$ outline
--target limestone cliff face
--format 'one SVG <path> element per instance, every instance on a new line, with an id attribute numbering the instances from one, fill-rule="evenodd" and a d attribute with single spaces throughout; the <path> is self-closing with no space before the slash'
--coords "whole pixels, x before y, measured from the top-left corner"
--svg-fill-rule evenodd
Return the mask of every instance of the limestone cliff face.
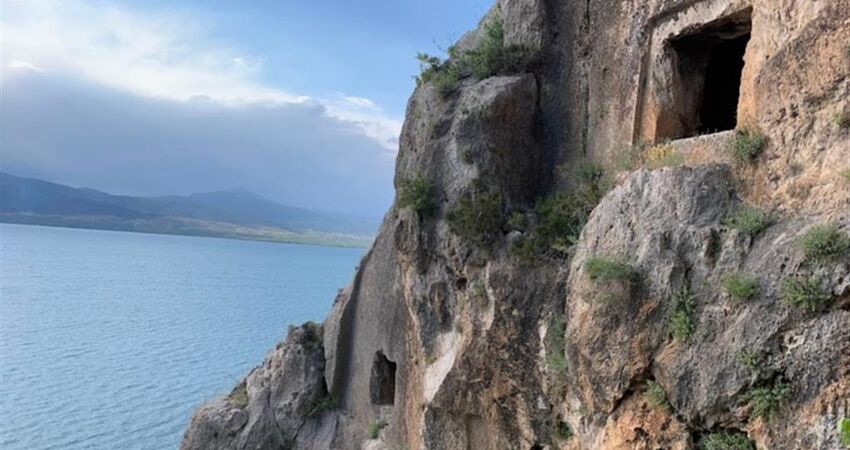
<path id="1" fill-rule="evenodd" d="M 401 193 L 350 285 L 340 292 L 323 326 L 308 324 L 297 329 L 227 397 L 198 409 L 184 438 L 183 449 L 360 449 L 688 449 L 693 448 L 842 449 L 838 424 L 850 411 L 850 174 L 850 90 L 850 0 L 775 1 L 699 0 L 500 0 L 476 29 L 458 42 L 451 63 L 434 63 L 410 99 L 397 162 L 396 186 Z"/>

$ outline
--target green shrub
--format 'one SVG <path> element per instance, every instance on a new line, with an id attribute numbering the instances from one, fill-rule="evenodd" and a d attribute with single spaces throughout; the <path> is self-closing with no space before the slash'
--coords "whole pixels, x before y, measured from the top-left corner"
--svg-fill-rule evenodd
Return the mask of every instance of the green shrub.
<path id="1" fill-rule="evenodd" d="M 369 423 L 367 433 L 370 439 L 378 439 L 380 433 L 388 424 L 387 420 L 381 419 L 374 419 Z"/>
<path id="2" fill-rule="evenodd" d="M 721 285 L 724 291 L 733 299 L 738 302 L 742 302 L 750 300 L 756 297 L 759 291 L 759 284 L 757 279 L 753 276 L 741 273 L 727 274 L 721 278 Z"/>
<path id="3" fill-rule="evenodd" d="M 668 412 L 671 408 L 666 393 L 660 384 L 652 380 L 647 382 L 647 387 L 645 391 L 645 395 L 648 401 L 658 407 Z"/>
<path id="4" fill-rule="evenodd" d="M 546 336 L 546 348 L 547 352 L 546 359 L 547 367 L 551 370 L 557 373 L 562 373 L 567 367 L 567 362 L 564 354 L 565 346 L 565 322 L 557 315 L 550 320 Z"/>
<path id="5" fill-rule="evenodd" d="M 770 220 L 768 215 L 764 212 L 756 208 L 744 206 L 738 208 L 724 219 L 724 224 L 728 227 L 751 236 L 755 236 L 770 225 Z"/>
<path id="6" fill-rule="evenodd" d="M 306 416 L 311 417 L 320 415 L 324 412 L 333 410 L 337 408 L 338 402 L 336 398 L 328 393 L 327 393 L 317 398 L 310 404 L 306 410 Z"/>
<path id="7" fill-rule="evenodd" d="M 590 214 L 611 186 L 602 166 L 588 162 L 583 162 L 571 169 L 558 168 L 560 171 L 574 180 L 572 191 L 568 193 L 561 192 L 553 194 L 537 203 L 534 210 L 536 219 L 528 233 L 521 239 L 515 242 L 512 248 L 512 253 L 524 261 L 534 260 L 542 256 L 566 256 L 570 255 Z"/>
<path id="8" fill-rule="evenodd" d="M 557 193 L 538 202 L 535 208 L 535 220 L 529 228 L 528 232 L 514 243 L 511 249 L 512 254 L 519 259 L 526 262 L 530 262 L 544 256 L 550 256 L 555 257 L 570 254 L 587 219 L 586 213 L 579 205 L 575 196 L 562 193 Z"/>
<path id="9" fill-rule="evenodd" d="M 455 47 L 449 48 L 449 59 L 443 60 L 438 57 L 422 53 L 418 54 L 417 58 L 420 62 L 421 73 L 416 79 L 418 85 L 432 83 L 441 95 L 446 96 L 450 94 L 458 87 L 460 79 L 467 74 L 471 74 L 475 79 L 484 79 L 498 74 L 518 71 L 527 63 L 528 53 L 525 48 L 518 46 L 505 46 L 504 41 L 504 32 L 502 23 L 499 19 L 494 19 L 484 25 L 482 37 L 476 49 L 463 52 L 458 51 Z"/>
<path id="10" fill-rule="evenodd" d="M 675 148 L 670 143 L 662 143 L 646 149 L 642 154 L 641 158 L 643 166 L 650 169 L 656 169 L 664 167 L 675 167 L 680 166 L 684 163 L 685 159 L 683 155 L 677 152 Z"/>
<path id="11" fill-rule="evenodd" d="M 780 298 L 785 304 L 810 311 L 816 311 L 829 302 L 832 294 L 822 289 L 818 279 L 813 277 L 805 278 L 797 277 L 786 279 L 783 283 L 780 292 Z"/>
<path id="12" fill-rule="evenodd" d="M 617 260 L 601 256 L 592 256 L 585 262 L 585 270 L 591 280 L 608 281 L 629 281 L 634 279 L 636 272 L 634 268 L 628 264 Z"/>
<path id="13" fill-rule="evenodd" d="M 460 80 L 460 76 L 458 70 L 450 60 L 442 60 L 441 58 L 423 53 L 420 53 L 416 56 L 420 63 L 421 74 L 416 78 L 417 86 L 431 83 L 442 96 L 447 96 L 453 92 L 457 87 Z"/>
<path id="14" fill-rule="evenodd" d="M 751 163 L 763 150 L 767 141 L 766 137 L 758 130 L 745 128 L 737 130 L 734 138 L 732 142 L 732 150 L 733 156 L 738 162 L 745 163 Z"/>
<path id="15" fill-rule="evenodd" d="M 696 327 L 695 314 L 696 309 L 695 300 L 687 287 L 683 287 L 680 291 L 674 294 L 670 298 L 670 312 L 668 318 L 671 333 L 674 338 L 681 341 L 688 341 L 695 331 Z"/>
<path id="16" fill-rule="evenodd" d="M 850 418 L 844 417 L 839 420 L 837 427 L 838 434 L 839 436 L 839 440 L 842 445 L 850 447 Z"/>
<path id="17" fill-rule="evenodd" d="M 504 221 L 503 207 L 504 203 L 501 194 L 490 192 L 479 186 L 475 186 L 462 195 L 455 207 L 447 214 L 447 219 L 452 232 L 464 239 L 471 242 L 480 247 L 487 247 L 500 235 Z"/>
<path id="18" fill-rule="evenodd" d="M 745 367 L 750 376 L 751 380 L 753 383 L 763 378 L 767 373 L 764 367 L 765 361 L 764 355 L 760 352 L 749 349 L 744 349 L 737 355 L 738 362 Z"/>
<path id="19" fill-rule="evenodd" d="M 246 383 L 243 381 L 231 391 L 227 398 L 230 404 L 238 408 L 244 408 L 249 404 L 249 400 Z"/>
<path id="20" fill-rule="evenodd" d="M 844 130 L 850 128 L 850 114 L 843 112 L 837 112 L 833 117 L 833 121 L 837 129 Z"/>
<path id="21" fill-rule="evenodd" d="M 798 240 L 804 251 L 806 259 L 810 261 L 821 262 L 826 262 L 837 259 L 844 254 L 850 249 L 850 238 L 839 230 L 835 225 L 830 224 L 826 225 L 818 225 L 811 228 Z"/>
<path id="22" fill-rule="evenodd" d="M 751 409 L 750 414 L 752 418 L 759 417 L 769 420 L 776 416 L 786 404 L 791 393 L 791 389 L 790 385 L 781 380 L 775 380 L 772 386 L 762 387 L 753 389 L 745 395 L 745 399 L 748 403 Z"/>
<path id="23" fill-rule="evenodd" d="M 512 231 L 522 231 L 526 229 L 528 225 L 528 222 L 525 214 L 517 211 L 514 211 L 507 220 L 507 224 L 508 228 Z"/>
<path id="24" fill-rule="evenodd" d="M 400 180 L 398 197 L 398 206 L 401 208 L 410 207 L 421 218 L 426 218 L 435 212 L 436 208 L 433 198 L 431 183 L 424 177 L 420 174 L 418 174 L 410 179 L 404 179 Z"/>
<path id="25" fill-rule="evenodd" d="M 712 433 L 705 435 L 699 440 L 698 446 L 699 450 L 755 450 L 755 446 L 753 442 L 749 440 L 746 434 L 737 432 L 727 432 L 725 431 Z"/>
<path id="26" fill-rule="evenodd" d="M 574 435 L 570 427 L 565 421 L 559 420 L 555 428 L 555 436 L 561 440 L 569 440 Z"/>

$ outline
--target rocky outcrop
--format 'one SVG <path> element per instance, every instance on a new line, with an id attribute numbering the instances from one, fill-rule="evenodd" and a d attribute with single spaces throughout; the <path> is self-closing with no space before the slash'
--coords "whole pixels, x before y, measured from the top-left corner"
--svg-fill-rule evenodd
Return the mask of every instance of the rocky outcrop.
<path id="1" fill-rule="evenodd" d="M 334 441 L 337 416 L 327 412 L 336 406 L 329 395 L 324 382 L 324 357 L 321 326 L 309 323 L 297 328 L 291 328 L 286 341 L 269 353 L 262 365 L 254 369 L 228 396 L 205 405 L 196 412 L 181 445 L 185 449 L 227 449 L 334 448 Z"/>
<path id="2" fill-rule="evenodd" d="M 478 28 L 460 39 L 450 62 L 433 61 L 409 102 L 397 162 L 396 187 L 400 194 L 348 288 L 341 290 L 322 329 L 309 325 L 297 329 L 227 397 L 199 408 L 186 433 L 182 448 L 502 449 L 691 449 L 711 440 L 772 449 L 841 449 L 836 424 L 850 413 L 850 207 L 850 184 L 840 172 L 850 169 L 850 51 L 850 1 L 794 2 L 720 0 L 580 1 L 499 0 Z M 719 99 L 732 93 L 717 80 L 738 80 L 735 102 L 725 106 Z M 700 128 L 730 122 L 745 133 Z M 814 229 L 822 239 L 805 247 Z"/>

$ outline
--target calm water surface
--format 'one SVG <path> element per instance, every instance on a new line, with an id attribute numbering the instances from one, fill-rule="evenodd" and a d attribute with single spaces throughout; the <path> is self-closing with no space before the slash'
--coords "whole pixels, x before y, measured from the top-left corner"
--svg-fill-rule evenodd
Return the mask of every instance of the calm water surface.
<path id="1" fill-rule="evenodd" d="M 77 449 L 176 449 L 191 411 L 204 401 L 225 393 L 286 333 L 287 324 L 323 319 L 337 290 L 348 282 L 363 250 L 187 237 L 152 235 L 1 224 L 0 229 L 0 447 L 4 450 Z"/>

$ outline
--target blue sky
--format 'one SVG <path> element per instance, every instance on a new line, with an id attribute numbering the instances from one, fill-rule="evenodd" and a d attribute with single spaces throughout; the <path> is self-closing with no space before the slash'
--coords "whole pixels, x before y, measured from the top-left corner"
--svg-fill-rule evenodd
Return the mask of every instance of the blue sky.
<path id="1" fill-rule="evenodd" d="M 414 57 L 419 50 L 437 54 L 473 27 L 490 6 L 490 1 L 342 1 L 194 1 L 0 0 L 2 33 L 2 122 L 0 126 L 3 171 L 132 195 L 184 194 L 221 189 L 246 188 L 287 204 L 373 216 L 381 215 L 391 201 L 393 163 L 404 110 L 419 66 Z"/>

